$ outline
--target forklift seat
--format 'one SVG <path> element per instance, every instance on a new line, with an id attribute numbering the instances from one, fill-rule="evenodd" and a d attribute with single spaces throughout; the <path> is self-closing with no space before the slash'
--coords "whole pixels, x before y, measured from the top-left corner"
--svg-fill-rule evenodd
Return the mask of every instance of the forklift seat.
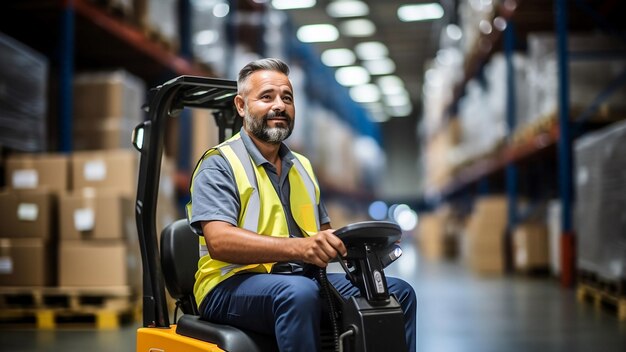
<path id="1" fill-rule="evenodd" d="M 191 229 L 186 219 L 179 219 L 166 227 L 161 233 L 160 246 L 162 270 L 166 286 L 169 293 L 174 298 L 184 314 L 177 322 L 176 332 L 181 335 L 217 344 L 221 349 L 231 352 L 255 352 L 278 351 L 274 337 L 243 330 L 231 326 L 214 323 L 200 319 L 197 305 L 193 293 L 193 289 L 199 257 L 199 237 Z"/>

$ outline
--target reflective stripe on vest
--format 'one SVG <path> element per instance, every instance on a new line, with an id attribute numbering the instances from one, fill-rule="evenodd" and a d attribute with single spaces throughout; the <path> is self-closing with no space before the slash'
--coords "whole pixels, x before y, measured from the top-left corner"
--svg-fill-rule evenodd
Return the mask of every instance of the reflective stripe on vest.
<path id="1" fill-rule="evenodd" d="M 239 134 L 230 139 L 216 147 L 206 152 L 201 161 L 208 157 L 219 153 L 228 161 L 234 174 L 236 183 L 240 198 L 241 208 L 238 220 L 238 226 L 247 230 L 265 235 L 280 237 L 289 237 L 287 221 L 282 204 L 262 164 L 257 167 L 251 159 Z M 290 207 L 294 220 L 305 236 L 311 236 L 317 233 L 320 227 L 319 218 L 319 187 L 316 181 L 310 162 L 303 156 L 294 152 L 293 165 L 288 174 L 290 185 Z M 263 272 L 270 272 L 274 263 L 244 265 L 232 264 L 211 259 L 205 244 L 204 237 L 200 236 L 200 254 L 199 269 L 195 276 L 197 280 L 193 290 L 199 305 L 204 296 L 218 283 L 240 271 Z M 200 162 L 194 171 L 194 176 L 199 168 Z M 191 214 L 190 208 L 186 214 Z M 191 202 L 188 207 L 192 206 Z"/>

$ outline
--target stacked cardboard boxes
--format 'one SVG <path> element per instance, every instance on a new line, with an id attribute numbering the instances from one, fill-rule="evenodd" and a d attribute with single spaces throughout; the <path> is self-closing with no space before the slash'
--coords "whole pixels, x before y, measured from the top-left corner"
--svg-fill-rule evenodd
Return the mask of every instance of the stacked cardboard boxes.
<path id="1" fill-rule="evenodd" d="M 5 165 L 7 188 L 0 193 L 0 212 L 3 224 L 0 228 L 0 286 L 47 286 L 56 284 L 56 275 L 57 222 L 57 205 L 58 197 L 67 191 L 69 182 L 68 158 L 62 155 L 52 154 L 16 154 L 7 159 Z"/>
<path id="2" fill-rule="evenodd" d="M 134 127 L 143 120 L 143 113 L 141 109 L 145 95 L 145 84 L 139 79 L 125 71 L 119 70 L 110 72 L 94 72 L 78 74 L 74 81 L 74 145 L 77 150 L 89 150 L 131 148 L 131 133 Z"/>
<path id="3" fill-rule="evenodd" d="M 3 225 L 0 229 L 0 286 L 52 286 L 82 288 L 130 287 L 135 292 L 139 292 L 141 267 L 133 204 L 136 194 L 138 163 L 138 153 L 134 150 L 117 149 L 96 151 L 79 151 L 69 156 L 57 154 L 16 154 L 9 156 L 4 165 L 6 172 L 7 187 L 0 192 L 0 212 Z M 157 208 L 157 232 L 180 216 L 175 203 L 175 165 L 168 159 L 163 159 Z"/>
<path id="4" fill-rule="evenodd" d="M 71 158 L 72 191 L 60 197 L 59 287 L 97 287 L 130 286 L 135 288 L 139 287 L 139 256 L 132 201 L 134 199 L 137 176 L 137 153 L 131 150 L 112 150 L 108 151 L 84 151 L 74 153 Z"/>

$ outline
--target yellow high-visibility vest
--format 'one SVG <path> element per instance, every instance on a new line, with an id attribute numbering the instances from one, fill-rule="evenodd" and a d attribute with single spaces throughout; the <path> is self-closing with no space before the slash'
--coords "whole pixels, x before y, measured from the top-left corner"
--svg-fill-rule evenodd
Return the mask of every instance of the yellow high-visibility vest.
<path id="1" fill-rule="evenodd" d="M 263 235 L 279 237 L 288 237 L 289 233 L 286 216 L 283 210 L 282 204 L 263 166 L 256 166 L 247 151 L 239 133 L 226 141 L 204 153 L 201 161 L 211 156 L 220 154 L 227 160 L 233 171 L 240 198 L 241 206 L 237 226 Z M 288 177 L 290 184 L 290 207 L 294 220 L 305 236 L 315 235 L 320 230 L 319 215 L 319 207 L 320 191 L 309 160 L 302 155 L 292 152 L 296 156 L 293 160 L 293 165 L 289 171 Z M 248 272 L 269 273 L 274 263 L 244 264 L 233 264 L 213 259 L 208 252 L 204 238 L 200 235 L 199 239 L 200 257 L 195 278 L 194 293 L 198 306 L 207 293 L 219 283 L 237 273 L 242 272 Z M 191 215 L 191 201 L 187 206 L 187 214 Z M 191 178 L 195 177 L 201 163 L 200 161 Z M 193 181 L 191 190 L 193 194 Z"/>

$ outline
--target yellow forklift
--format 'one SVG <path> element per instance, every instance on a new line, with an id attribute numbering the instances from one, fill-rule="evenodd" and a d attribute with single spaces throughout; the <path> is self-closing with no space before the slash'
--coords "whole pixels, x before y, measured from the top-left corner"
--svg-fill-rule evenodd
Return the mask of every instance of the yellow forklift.
<path id="1" fill-rule="evenodd" d="M 159 188 L 159 180 L 167 120 L 178 117 L 185 108 L 201 108 L 211 110 L 218 126 L 220 142 L 238 131 L 242 123 L 234 108 L 233 100 L 238 91 L 236 81 L 190 76 L 180 76 L 148 91 L 148 102 L 144 107 L 148 113 L 148 118 L 133 130 L 132 142 L 141 155 L 135 208 L 143 271 L 143 326 L 137 330 L 136 352 L 194 352 L 198 351 L 261 352 L 278 351 L 274 336 L 268 336 L 200 319 L 193 293 L 194 277 L 200 253 L 198 236 L 191 231 L 186 219 L 178 220 L 164 228 L 157 244 L 156 211 Z M 323 351 L 370 352 L 376 351 L 393 352 L 406 351 L 403 313 L 395 297 L 388 292 L 384 269 L 403 253 L 395 243 L 401 238 L 401 230 L 395 223 L 380 221 L 371 221 L 352 224 L 336 230 L 335 234 L 344 241 L 349 254 L 338 260 L 347 277 L 361 291 L 357 297 L 343 298 L 326 280 L 325 269 L 310 266 L 304 270 L 318 279 L 329 313 L 328 327 L 322 329 L 321 339 Z M 166 302 L 165 286 L 176 302 L 176 307 L 184 314 L 171 324 Z"/>

